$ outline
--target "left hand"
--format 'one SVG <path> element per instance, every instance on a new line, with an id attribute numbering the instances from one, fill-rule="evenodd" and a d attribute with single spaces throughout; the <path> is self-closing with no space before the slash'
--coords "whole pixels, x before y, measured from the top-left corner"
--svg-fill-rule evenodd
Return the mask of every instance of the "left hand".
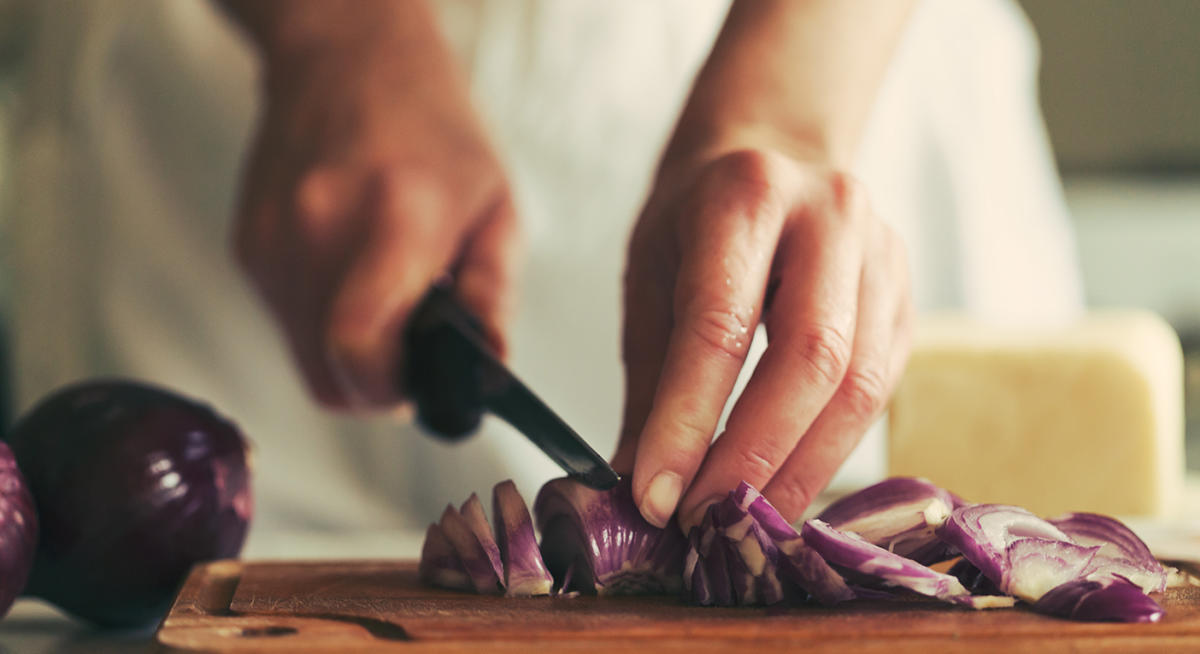
<path id="1" fill-rule="evenodd" d="M 795 520 L 830 479 L 883 409 L 903 369 L 909 352 L 912 308 L 905 250 L 898 236 L 874 214 L 859 183 L 822 163 L 759 148 L 732 149 L 683 163 L 665 163 L 631 239 L 626 273 L 623 353 L 626 375 L 626 403 L 623 428 L 614 464 L 620 472 L 633 472 L 634 496 L 645 518 L 662 527 L 676 511 L 684 532 L 699 521 L 705 508 L 744 480 L 759 488 L 787 519 Z M 719 438 L 712 437 L 760 321 L 765 324 L 769 345 Z"/>

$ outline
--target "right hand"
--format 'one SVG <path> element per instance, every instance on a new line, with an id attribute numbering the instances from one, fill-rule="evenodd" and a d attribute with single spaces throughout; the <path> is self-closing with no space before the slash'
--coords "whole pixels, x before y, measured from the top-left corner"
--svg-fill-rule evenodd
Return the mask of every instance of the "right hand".
<path id="1" fill-rule="evenodd" d="M 510 191 L 497 159 L 471 106 L 463 77 L 434 28 L 420 38 L 398 38 L 383 24 L 364 19 L 359 30 L 344 13 L 329 38 L 307 38 L 301 47 L 271 49 L 264 45 L 266 105 L 244 177 L 235 233 L 236 257 L 280 323 L 309 388 L 320 403 L 333 408 L 389 407 L 401 401 L 401 335 L 407 316 L 432 282 L 449 272 L 459 298 L 480 318 L 489 337 L 500 350 L 515 258 L 516 225 Z"/>

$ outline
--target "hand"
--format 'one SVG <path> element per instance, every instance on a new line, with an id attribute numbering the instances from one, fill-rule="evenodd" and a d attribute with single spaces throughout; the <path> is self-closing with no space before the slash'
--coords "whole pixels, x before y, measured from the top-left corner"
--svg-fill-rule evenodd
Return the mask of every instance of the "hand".
<path id="1" fill-rule="evenodd" d="M 731 151 L 687 164 L 666 164 L 631 238 L 625 284 L 624 355 L 627 397 L 622 436 L 613 465 L 633 474 L 634 496 L 646 520 L 663 526 L 675 510 L 685 531 L 701 519 L 703 511 L 743 480 L 761 489 L 788 520 L 795 520 L 827 483 L 885 405 L 908 357 L 912 313 L 906 257 L 900 239 L 872 213 L 862 188 L 848 176 L 816 163 L 761 149 Z M 711 440 L 760 320 L 765 324 L 769 346 L 728 419 L 726 432 Z"/>
<path id="2" fill-rule="evenodd" d="M 396 38 L 384 26 L 414 24 L 412 17 L 365 20 L 360 30 L 343 10 L 329 39 L 306 36 L 302 46 L 266 52 L 266 106 L 244 181 L 234 240 L 238 259 L 280 323 L 314 397 L 329 407 L 384 407 L 400 401 L 400 335 L 407 315 L 434 279 L 452 273 L 459 298 L 480 317 L 496 346 L 503 349 L 502 327 L 509 302 L 516 231 L 513 207 L 505 177 L 470 105 L 465 85 L 445 46 L 431 29 L 419 38 Z M 372 3 L 361 7 L 413 11 L 419 3 Z"/>

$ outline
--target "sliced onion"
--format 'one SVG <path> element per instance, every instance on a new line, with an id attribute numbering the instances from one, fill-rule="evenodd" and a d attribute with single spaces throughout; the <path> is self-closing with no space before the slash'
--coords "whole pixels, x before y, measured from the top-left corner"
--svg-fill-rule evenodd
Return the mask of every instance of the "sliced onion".
<path id="1" fill-rule="evenodd" d="M 459 509 L 460 514 L 474 535 L 492 568 L 493 572 L 503 585 L 504 571 L 499 548 L 486 516 L 481 502 L 476 494 L 472 493 Z"/>
<path id="2" fill-rule="evenodd" d="M 1034 610 L 1043 613 L 1076 620 L 1132 622 L 1157 622 L 1164 616 L 1164 610 L 1135 583 L 1118 574 L 1102 574 L 1084 578 L 1079 578 L 1060 585 L 1044 594 L 1033 606 Z"/>
<path id="3" fill-rule="evenodd" d="M 886 586 L 906 588 L 926 596 L 975 608 L 990 608 L 1014 605 L 1012 599 L 999 596 L 986 598 L 972 596 L 955 577 L 932 570 L 923 565 L 877 546 L 851 532 L 841 532 L 817 518 L 805 522 L 801 532 L 805 541 L 829 563 L 876 581 Z"/>
<path id="4" fill-rule="evenodd" d="M 836 529 L 856 533 L 869 542 L 900 555 L 928 565 L 953 558 L 957 553 L 935 534 L 935 529 L 944 522 L 952 510 L 964 503 L 959 497 L 923 479 L 906 477 L 897 477 L 888 479 L 837 500 L 816 516 Z"/>
<path id="5" fill-rule="evenodd" d="M 534 531 L 531 517 L 523 499 L 512 480 L 498 483 L 493 490 L 493 516 L 495 524 L 495 539 L 498 546 L 503 570 L 503 578 L 507 596 L 518 597 L 550 594 L 553 586 L 553 580 L 542 559 Z"/>
<path id="6" fill-rule="evenodd" d="M 1022 537 L 1033 537 L 1056 541 L 1070 541 L 1069 537 L 1055 526 L 1020 507 L 990 504 L 974 504 L 958 507 L 936 532 L 939 537 L 957 550 L 999 588 L 1005 589 L 1009 565 L 1007 549 L 1012 542 Z"/>
<path id="7" fill-rule="evenodd" d="M 1090 513 L 1072 513 L 1048 520 L 1079 544 L 1089 546 L 1097 546 L 1101 548 L 1084 573 L 1085 575 L 1104 574 L 1117 574 L 1136 584 L 1145 592 L 1161 592 L 1166 588 L 1167 572 L 1141 539 L 1123 523 L 1111 517 Z"/>
<path id="8" fill-rule="evenodd" d="M 856 594 L 845 581 L 820 555 L 807 545 L 802 537 L 762 495 L 745 481 L 734 492 L 734 499 L 750 513 L 773 542 L 779 553 L 778 567 L 781 578 L 793 584 L 822 604 L 829 606 L 856 598 Z"/>
<path id="9" fill-rule="evenodd" d="M 451 505 L 447 505 L 439 524 L 442 532 L 457 554 L 470 578 L 472 585 L 478 594 L 500 595 L 503 591 L 501 578 L 494 567 L 486 544 L 482 542 L 465 517 Z"/>
<path id="10" fill-rule="evenodd" d="M 568 478 L 549 481 L 540 491 L 534 503 L 535 520 L 542 535 L 541 551 L 547 567 L 557 581 L 571 565 L 575 564 L 573 587 L 584 592 L 603 594 L 639 594 L 674 593 L 680 589 L 686 541 L 674 523 L 661 530 L 644 521 L 633 500 L 630 479 L 625 479 L 609 491 L 596 491 Z"/>
<path id="11" fill-rule="evenodd" d="M 1031 537 L 1014 539 L 1006 548 L 1007 563 L 1004 569 L 999 587 L 1003 591 L 1031 603 L 1035 602 L 1048 591 L 1060 585 L 1082 577 L 1085 570 L 1099 550 L 1099 546 L 1085 547 L 1068 541 Z"/>
<path id="12" fill-rule="evenodd" d="M 460 558 L 438 524 L 432 524 L 428 527 L 422 550 L 418 571 L 419 578 L 430 585 L 453 590 L 472 591 L 475 587 Z"/>

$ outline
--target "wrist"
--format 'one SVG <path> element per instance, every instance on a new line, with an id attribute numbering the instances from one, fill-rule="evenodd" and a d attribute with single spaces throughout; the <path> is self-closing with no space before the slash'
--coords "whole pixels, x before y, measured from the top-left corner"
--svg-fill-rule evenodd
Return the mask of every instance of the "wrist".
<path id="1" fill-rule="evenodd" d="M 821 168 L 831 168 L 845 166 L 829 149 L 828 140 L 819 130 L 786 130 L 767 122 L 750 122 L 692 121 L 680 120 L 661 159 L 657 173 L 660 180 L 684 174 L 731 152 L 750 150 L 780 154 L 798 162 Z"/>
<path id="2" fill-rule="evenodd" d="M 379 0 L 345 3 L 322 0 L 221 0 L 223 4 L 249 35 L 260 52 L 268 71 L 275 67 L 293 65 L 333 53 L 352 56 L 365 50 L 387 47 L 416 51 L 432 44 L 442 44 L 433 14 L 424 1 L 394 2 Z"/>

